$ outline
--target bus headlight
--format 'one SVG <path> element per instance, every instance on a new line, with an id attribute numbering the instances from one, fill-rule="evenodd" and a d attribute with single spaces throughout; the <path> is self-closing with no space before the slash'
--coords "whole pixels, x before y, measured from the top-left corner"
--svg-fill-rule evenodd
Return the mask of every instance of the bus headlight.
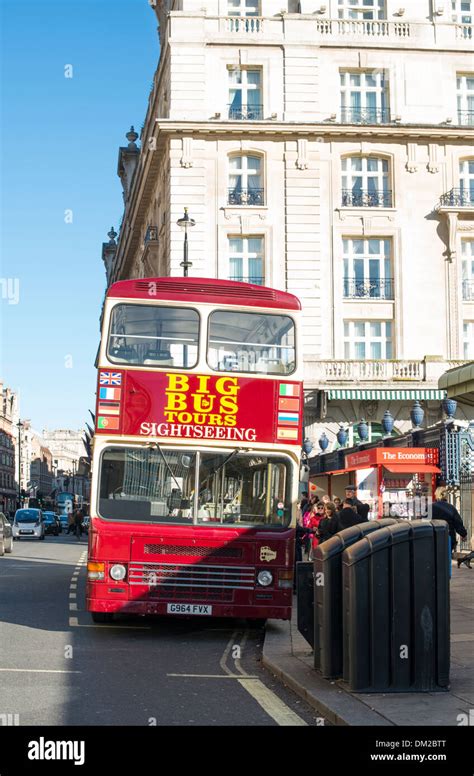
<path id="1" fill-rule="evenodd" d="M 121 581 L 126 577 L 127 571 L 126 567 L 121 564 L 114 564 L 110 569 L 109 573 L 112 579 L 116 581 Z"/>
<path id="2" fill-rule="evenodd" d="M 271 585 L 273 581 L 273 577 L 272 573 L 268 570 L 263 570 L 258 573 L 257 580 L 258 584 L 265 587 Z"/>

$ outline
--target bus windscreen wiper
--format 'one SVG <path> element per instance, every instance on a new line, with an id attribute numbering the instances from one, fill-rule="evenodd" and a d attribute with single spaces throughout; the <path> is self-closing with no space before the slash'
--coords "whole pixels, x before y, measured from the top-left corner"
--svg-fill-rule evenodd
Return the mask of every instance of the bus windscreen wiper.
<path id="1" fill-rule="evenodd" d="M 151 444 L 150 447 L 156 446 L 156 447 L 160 454 L 169 473 L 173 479 L 177 487 L 177 488 L 180 492 L 182 491 L 181 487 L 176 478 L 167 460 L 166 459 L 165 455 L 164 455 L 160 446 L 157 442 Z"/>
<path id="2" fill-rule="evenodd" d="M 242 452 L 243 448 L 235 448 L 237 449 L 233 450 L 221 464 L 213 473 L 216 474 L 234 457 L 237 453 Z"/>

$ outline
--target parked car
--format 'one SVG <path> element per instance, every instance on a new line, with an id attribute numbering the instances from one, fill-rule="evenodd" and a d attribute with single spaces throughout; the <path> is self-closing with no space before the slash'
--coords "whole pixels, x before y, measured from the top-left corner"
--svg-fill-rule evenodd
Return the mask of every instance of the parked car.
<path id="1" fill-rule="evenodd" d="M 68 522 L 68 515 L 66 514 L 61 514 L 59 517 L 61 528 L 63 530 L 67 531 L 69 523 Z"/>
<path id="2" fill-rule="evenodd" d="M 45 534 L 52 534 L 58 536 L 61 531 L 61 525 L 57 515 L 53 512 L 47 511 L 43 513 L 43 518 L 45 525 Z"/>
<path id="3" fill-rule="evenodd" d="M 7 553 L 11 553 L 13 549 L 13 537 L 12 528 L 10 523 L 8 519 L 4 514 L 0 512 L 0 556 L 3 556 L 5 552 Z"/>
<path id="4" fill-rule="evenodd" d="M 23 537 L 30 537 L 44 540 L 45 536 L 45 526 L 41 510 L 34 508 L 23 508 L 16 511 L 12 528 L 13 534 L 13 539 L 19 540 Z"/>

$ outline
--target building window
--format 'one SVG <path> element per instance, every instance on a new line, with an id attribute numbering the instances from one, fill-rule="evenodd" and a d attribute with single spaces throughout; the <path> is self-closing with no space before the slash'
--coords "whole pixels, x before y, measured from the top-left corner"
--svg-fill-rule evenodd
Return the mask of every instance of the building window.
<path id="1" fill-rule="evenodd" d="M 391 255 L 391 240 L 376 238 L 366 239 L 352 238 L 343 240 L 343 261 L 344 271 L 343 282 L 344 286 L 343 293 L 345 298 L 394 299 L 394 288 Z"/>
<path id="2" fill-rule="evenodd" d="M 232 237 L 228 237 L 229 275 L 229 280 L 240 281 L 262 285 L 264 284 L 264 237 Z"/>
<path id="3" fill-rule="evenodd" d="M 259 16 L 259 0 L 228 0 L 228 16 L 239 16 L 243 17 L 254 16 Z"/>
<path id="4" fill-rule="evenodd" d="M 462 256 L 462 299 L 465 301 L 474 301 L 474 240 L 463 240 L 461 244 Z"/>
<path id="5" fill-rule="evenodd" d="M 239 205 L 260 206 L 264 204 L 264 192 L 262 180 L 262 161 L 261 157 L 249 155 L 241 156 L 230 156 L 229 163 L 230 171 L 229 178 L 228 205 Z"/>
<path id="6" fill-rule="evenodd" d="M 463 24 L 472 24 L 472 4 L 471 0 L 451 0 L 452 14 L 452 21 Z"/>
<path id="7" fill-rule="evenodd" d="M 392 193 L 389 187 L 389 164 L 387 160 L 375 157 L 368 157 L 359 156 L 342 159 L 342 207 L 392 207 Z"/>
<path id="8" fill-rule="evenodd" d="M 338 0 L 338 15 L 340 19 L 373 20 L 386 19 L 385 0 Z"/>
<path id="9" fill-rule="evenodd" d="M 457 98 L 458 124 L 473 126 L 474 124 L 474 74 L 457 74 Z"/>
<path id="10" fill-rule="evenodd" d="M 463 353 L 465 359 L 474 359 L 474 321 L 465 321 L 463 325 L 463 341 L 464 355 Z"/>
<path id="11" fill-rule="evenodd" d="M 341 119 L 342 123 L 361 124 L 375 124 L 386 123 L 390 121 L 389 108 L 388 82 L 385 76 L 385 72 L 381 70 L 368 72 L 340 72 L 341 92 Z"/>
<path id="12" fill-rule="evenodd" d="M 249 69 L 229 68 L 229 118 L 240 120 L 261 120 L 263 117 L 263 111 L 261 85 L 261 70 L 257 69 Z"/>
<path id="13" fill-rule="evenodd" d="M 474 205 L 474 159 L 460 160 L 460 189 L 461 205 Z"/>
<path id="14" fill-rule="evenodd" d="M 389 321 L 344 321 L 344 355 L 345 359 L 354 360 L 363 360 L 392 359 L 392 323 Z"/>

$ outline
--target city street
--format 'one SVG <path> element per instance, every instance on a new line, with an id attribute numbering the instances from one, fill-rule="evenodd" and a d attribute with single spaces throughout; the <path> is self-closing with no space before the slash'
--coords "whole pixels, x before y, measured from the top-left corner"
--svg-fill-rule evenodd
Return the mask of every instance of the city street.
<path id="1" fill-rule="evenodd" d="M 323 724 L 313 711 L 260 667 L 260 658 L 264 631 L 244 621 L 123 618 L 110 625 L 93 625 L 90 616 L 84 609 L 87 542 L 62 533 L 59 537 L 48 536 L 45 541 L 23 540 L 14 542 L 13 553 L 0 558 L 0 619 L 2 626 L 0 649 L 0 715 L 10 715 L 3 723 L 12 725 L 187 725 L 231 725 L 262 726 Z"/>

